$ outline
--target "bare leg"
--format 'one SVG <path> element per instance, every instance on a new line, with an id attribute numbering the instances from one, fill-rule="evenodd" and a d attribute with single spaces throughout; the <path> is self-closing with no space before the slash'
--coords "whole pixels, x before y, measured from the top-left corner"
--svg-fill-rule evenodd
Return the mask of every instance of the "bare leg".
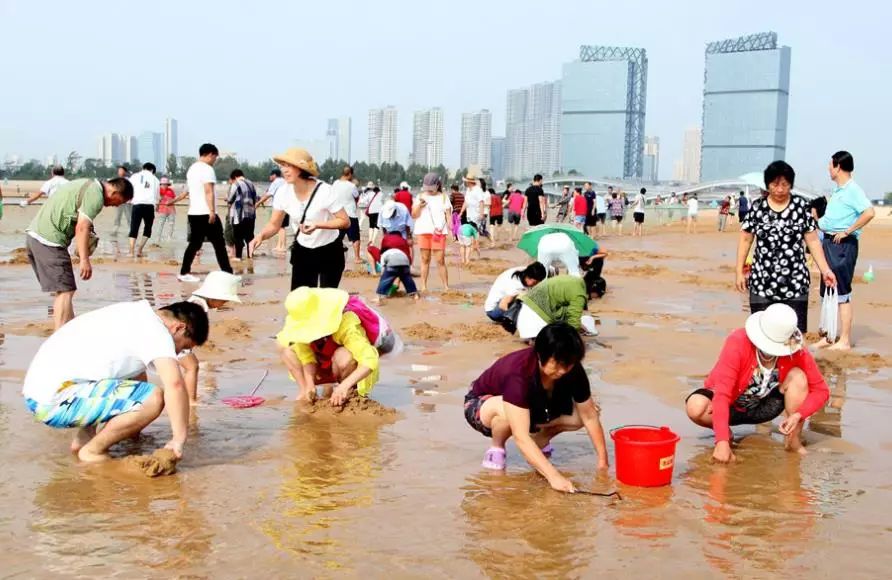
<path id="1" fill-rule="evenodd" d="M 696 424 L 702 427 L 711 429 L 713 425 L 712 410 L 712 402 L 708 397 L 698 394 L 690 396 L 686 404 L 686 411 L 689 418 Z"/>
<path id="2" fill-rule="evenodd" d="M 53 306 L 54 330 L 58 330 L 62 326 L 74 317 L 73 306 L 73 301 L 74 291 L 68 292 L 60 292 L 55 295 Z"/>
<path id="3" fill-rule="evenodd" d="M 794 368 L 788 374 L 784 383 L 780 388 L 781 392 L 784 394 L 785 408 L 785 415 L 788 416 L 798 410 L 804 401 L 808 394 L 808 382 L 807 377 L 803 371 L 798 368 Z M 796 452 L 803 455 L 807 453 L 801 441 L 801 433 L 805 420 L 801 420 L 790 434 L 785 436 L 785 449 L 792 452 Z"/>
<path id="4" fill-rule="evenodd" d="M 483 425 L 489 427 L 492 431 L 492 447 L 504 449 L 506 443 L 512 434 L 510 426 L 505 416 L 503 400 L 501 396 L 494 396 L 484 402 L 480 409 L 480 418 Z"/>
<path id="5" fill-rule="evenodd" d="M 421 252 L 422 263 L 421 270 L 421 287 L 420 291 L 423 293 L 427 293 L 427 285 L 430 267 L 431 255 L 431 250 L 427 249 L 422 249 Z"/>
<path id="6" fill-rule="evenodd" d="M 828 350 L 850 350 L 852 346 L 852 338 L 851 338 L 853 323 L 853 307 L 851 302 L 839 304 L 838 310 L 839 312 L 839 320 L 840 336 L 836 343 L 830 346 Z"/>
<path id="7" fill-rule="evenodd" d="M 161 415 L 164 406 L 162 389 L 156 386 L 143 404 L 136 410 L 116 416 L 106 423 L 105 427 L 84 445 L 78 452 L 79 460 L 86 462 L 98 462 L 108 459 L 107 452 L 112 445 L 137 434 Z"/>
<path id="8" fill-rule="evenodd" d="M 138 247 L 137 253 L 137 257 L 142 257 L 144 248 L 145 247 L 147 243 L 149 238 L 143 236 Z M 135 240 L 131 239 L 131 243 Z"/>
<path id="9" fill-rule="evenodd" d="M 445 250 L 437 250 L 434 255 L 437 261 L 438 274 L 440 278 L 444 290 L 449 290 L 448 276 L 448 272 L 446 263 Z"/>
<path id="10" fill-rule="evenodd" d="M 70 447 L 72 453 L 77 453 L 96 435 L 96 428 L 93 424 L 89 426 L 77 429 L 71 444 Z"/>
<path id="11" fill-rule="evenodd" d="M 280 358 L 285 365 L 291 375 L 298 384 L 299 388 L 297 399 L 301 400 L 308 399 L 312 396 L 310 393 L 311 389 L 315 395 L 315 386 L 310 388 L 304 384 L 307 381 L 299 379 L 304 378 L 304 369 L 297 355 L 291 347 L 284 346 L 280 348 Z"/>

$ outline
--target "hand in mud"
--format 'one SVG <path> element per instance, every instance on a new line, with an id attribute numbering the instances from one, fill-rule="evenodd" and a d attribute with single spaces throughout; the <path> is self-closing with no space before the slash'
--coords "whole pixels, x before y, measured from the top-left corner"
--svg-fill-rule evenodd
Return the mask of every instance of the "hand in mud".
<path id="1" fill-rule="evenodd" d="M 744 293 L 747 291 L 747 282 L 746 277 L 742 271 L 738 271 L 736 274 L 736 281 L 735 286 L 739 292 Z"/>
<path id="2" fill-rule="evenodd" d="M 167 449 L 172 450 L 178 459 L 182 459 L 183 453 L 183 443 L 171 441 L 166 444 L 164 448 Z"/>
<path id="3" fill-rule="evenodd" d="M 351 392 L 351 388 L 340 385 L 335 388 L 332 394 L 330 401 L 332 406 L 340 407 L 344 405 L 350 397 Z"/>
<path id="4" fill-rule="evenodd" d="M 801 416 L 799 412 L 791 414 L 789 417 L 786 417 L 779 427 L 779 431 L 784 435 L 788 435 L 793 432 L 793 431 L 801 420 Z"/>
<path id="5" fill-rule="evenodd" d="M 572 482 L 568 479 L 560 475 L 559 475 L 554 478 L 549 480 L 549 483 L 554 490 L 567 493 L 575 493 L 576 491 L 575 487 Z"/>
<path id="6" fill-rule="evenodd" d="M 713 457 L 714 461 L 721 464 L 725 464 L 736 461 L 736 458 L 731 449 L 730 443 L 727 441 L 720 441 L 715 446 Z"/>

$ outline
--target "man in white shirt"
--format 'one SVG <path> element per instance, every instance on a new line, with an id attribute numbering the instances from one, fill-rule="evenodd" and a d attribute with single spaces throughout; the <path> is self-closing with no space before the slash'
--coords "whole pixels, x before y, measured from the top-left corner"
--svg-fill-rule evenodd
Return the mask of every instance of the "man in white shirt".
<path id="1" fill-rule="evenodd" d="M 695 194 L 689 198 L 686 203 L 687 207 L 687 223 L 686 230 L 688 234 L 697 233 L 697 221 L 699 210 L 699 202 L 696 194 Z"/>
<path id="2" fill-rule="evenodd" d="M 178 302 L 154 312 L 147 300 L 114 304 L 79 316 L 60 328 L 44 342 L 30 363 L 22 390 L 27 408 L 38 421 L 55 428 L 78 428 L 70 448 L 84 462 L 98 462 L 108 458 L 107 451 L 113 445 L 138 433 L 159 417 L 166 407 L 173 436 L 165 446 L 181 458 L 187 436 L 189 407 L 185 385 L 177 360 L 178 353 L 204 343 L 208 336 L 208 317 L 200 305 L 187 302 Z M 160 378 L 160 385 L 147 382 L 146 370 L 151 365 Z M 97 433 L 96 426 L 104 423 L 103 429 Z"/>
<path id="3" fill-rule="evenodd" d="M 64 167 L 56 165 L 51 169 L 51 178 L 43 183 L 39 191 L 32 194 L 20 203 L 23 208 L 45 195 L 49 199 L 55 192 L 58 187 L 69 182 L 64 176 L 65 172 Z"/>
<path id="4" fill-rule="evenodd" d="M 260 199 L 257 205 L 259 207 L 263 205 L 266 201 L 272 199 L 271 207 L 275 203 L 276 197 L 286 183 L 279 168 L 274 168 L 270 173 L 269 178 L 270 184 L 266 192 Z M 286 246 L 288 230 L 290 223 L 290 217 L 286 214 L 281 228 L 278 233 L 278 239 L 276 247 L 273 250 L 274 253 L 285 253 L 287 249 Z"/>
<path id="5" fill-rule="evenodd" d="M 144 163 L 141 171 L 131 176 L 130 180 L 134 190 L 132 205 L 129 238 L 129 252 L 130 256 L 142 257 L 144 247 L 151 236 L 155 213 L 155 209 L 159 201 L 160 182 L 155 175 L 156 171 L 155 165 L 151 163 Z M 141 241 L 137 251 L 136 244 L 141 222 L 145 224 Z"/>
<path id="6" fill-rule="evenodd" d="M 212 243 L 220 270 L 232 273 L 225 242 L 221 220 L 217 218 L 215 191 L 216 177 L 213 167 L 219 155 L 219 151 L 215 145 L 207 143 L 201 146 L 199 152 L 199 160 L 192 164 L 187 172 L 187 190 L 175 202 L 187 197 L 189 198 L 188 220 L 189 226 L 189 236 L 178 280 L 185 282 L 197 283 L 201 280 L 190 272 L 193 260 L 206 240 Z"/>
<path id="7" fill-rule="evenodd" d="M 332 184 L 332 188 L 335 194 L 342 203 L 350 222 L 349 227 L 341 232 L 342 240 L 345 235 L 353 247 L 355 258 L 355 263 L 359 264 L 363 263 L 360 256 L 360 231 L 357 204 L 359 193 L 354 182 L 353 168 L 347 164 L 342 170 L 342 174 L 340 178 Z"/>

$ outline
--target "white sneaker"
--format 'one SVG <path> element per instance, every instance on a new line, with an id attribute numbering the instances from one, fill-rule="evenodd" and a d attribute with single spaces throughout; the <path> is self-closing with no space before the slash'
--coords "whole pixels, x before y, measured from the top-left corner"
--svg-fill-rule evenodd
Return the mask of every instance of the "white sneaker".
<path id="1" fill-rule="evenodd" d="M 191 274 L 186 274 L 184 275 L 177 275 L 177 279 L 182 282 L 192 283 L 196 283 L 200 282 L 200 278 Z"/>

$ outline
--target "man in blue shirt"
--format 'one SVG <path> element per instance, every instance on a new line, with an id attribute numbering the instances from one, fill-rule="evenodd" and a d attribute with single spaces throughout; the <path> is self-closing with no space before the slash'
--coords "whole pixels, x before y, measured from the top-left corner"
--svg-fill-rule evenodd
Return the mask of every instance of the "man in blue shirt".
<path id="1" fill-rule="evenodd" d="M 830 177 L 836 184 L 825 213 L 818 223 L 819 227 L 825 234 L 823 242 L 824 253 L 837 279 L 839 298 L 839 339 L 831 345 L 825 338 L 817 347 L 828 347 L 835 350 L 850 350 L 852 345 L 851 335 L 853 319 L 853 308 L 851 303 L 852 285 L 858 253 L 859 240 L 861 229 L 875 217 L 875 211 L 862 188 L 856 184 L 851 175 L 854 169 L 853 155 L 846 151 L 839 151 L 832 156 L 829 166 Z M 822 281 L 821 294 L 824 295 L 824 286 Z"/>

